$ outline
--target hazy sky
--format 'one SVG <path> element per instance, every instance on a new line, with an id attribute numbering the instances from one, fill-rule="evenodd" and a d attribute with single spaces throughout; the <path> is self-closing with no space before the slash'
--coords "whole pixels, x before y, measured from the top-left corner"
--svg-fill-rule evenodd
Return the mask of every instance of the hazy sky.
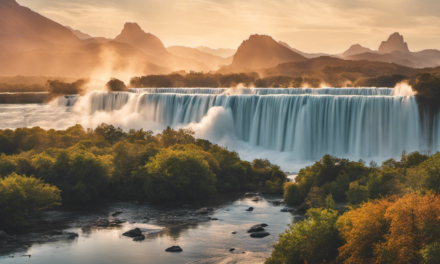
<path id="1" fill-rule="evenodd" d="M 20 4 L 28 7 L 60 23 L 95 36 L 114 37 L 119 34 L 125 22 L 136 22 L 147 32 L 151 32 L 160 38 L 166 46 L 174 45 L 195 46 L 204 45 L 217 48 L 222 47 L 236 48 L 251 34 L 257 33 L 270 35 L 306 52 L 319 52 L 338 53 L 357 43 L 377 50 L 381 41 L 386 39 L 390 34 L 397 31 L 403 34 L 409 45 L 410 50 L 415 51 L 428 48 L 440 48 L 440 0 L 17 0 Z"/>

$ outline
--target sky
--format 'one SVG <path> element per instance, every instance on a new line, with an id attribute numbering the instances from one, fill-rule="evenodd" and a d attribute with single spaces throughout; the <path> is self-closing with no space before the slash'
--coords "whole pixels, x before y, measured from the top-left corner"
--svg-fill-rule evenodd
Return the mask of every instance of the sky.
<path id="1" fill-rule="evenodd" d="M 17 2 L 59 23 L 92 35 L 113 38 L 119 34 L 126 22 L 136 22 L 146 31 L 158 36 L 166 46 L 179 45 L 192 47 L 207 46 L 214 48 L 236 48 L 252 34 L 267 34 L 278 40 L 286 42 L 291 46 L 305 52 L 341 53 L 355 43 L 377 50 L 381 42 L 394 32 L 400 32 L 408 43 L 411 51 L 433 48 L 440 49 L 440 0 L 17 0 Z"/>

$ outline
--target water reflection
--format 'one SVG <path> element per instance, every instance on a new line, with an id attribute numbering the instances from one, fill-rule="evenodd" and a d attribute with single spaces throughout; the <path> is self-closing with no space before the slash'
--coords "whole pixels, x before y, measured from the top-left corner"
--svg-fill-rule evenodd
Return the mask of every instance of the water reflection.
<path id="1" fill-rule="evenodd" d="M 158 263 L 218 263 L 223 261 L 233 263 L 262 263 L 270 254 L 272 244 L 276 241 L 278 234 L 284 231 L 292 221 L 295 215 L 280 212 L 283 206 L 269 201 L 275 200 L 280 201 L 282 197 L 266 197 L 260 200 L 252 201 L 254 199 L 240 196 L 222 196 L 215 200 L 194 202 L 186 207 L 182 205 L 168 205 L 154 206 L 145 204 L 127 203 L 113 203 L 83 208 L 67 208 L 57 211 L 42 213 L 37 216 L 42 221 L 47 221 L 57 228 L 61 226 L 68 226 L 62 231 L 79 233 L 79 237 L 72 239 L 59 239 L 55 236 L 48 238 L 40 235 L 46 230 L 36 230 L 29 234 L 20 234 L 28 243 L 28 247 L 24 247 L 24 243 L 16 244 L 14 250 L 6 251 L 1 251 L 0 263 Z M 251 226 L 260 223 L 265 223 L 269 225 L 266 229 L 271 235 L 262 239 L 252 239 L 246 231 Z M 101 217 L 125 219 L 127 223 L 111 228 L 96 227 L 89 225 Z M 125 232 L 136 227 L 142 229 L 146 237 L 144 241 L 134 242 L 132 238 L 121 235 Z M 179 253 L 168 253 L 163 250 L 174 245 L 182 246 L 183 252 Z M 215 209 L 210 215 L 200 215 L 195 212 L 202 207 L 209 207 Z M 7 258 L 11 254 L 16 256 L 30 254 L 32 258 Z M 111 216 L 112 212 L 122 211 L 123 213 L 115 217 Z M 251 206 L 255 208 L 251 213 L 245 210 Z M 235 252 L 228 252 L 231 247 L 235 248 Z M 219 219 L 214 222 L 210 217 Z M 145 217 L 149 217 L 149 221 L 145 221 Z"/>

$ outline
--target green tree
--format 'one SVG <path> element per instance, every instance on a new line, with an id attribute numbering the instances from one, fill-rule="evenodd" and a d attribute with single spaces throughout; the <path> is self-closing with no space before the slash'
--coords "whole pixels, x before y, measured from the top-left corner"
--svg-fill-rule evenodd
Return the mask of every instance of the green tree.
<path id="1" fill-rule="evenodd" d="M 61 199 L 59 189 L 53 186 L 51 186 L 36 178 L 21 176 L 14 173 L 5 178 L 0 180 L 0 229 L 8 229 L 26 225 L 29 223 L 28 215 L 31 211 L 50 208 L 54 206 L 60 205 Z"/>
<path id="2" fill-rule="evenodd" d="M 308 212 L 309 219 L 302 221 L 290 226 L 285 232 L 280 235 L 278 241 L 273 247 L 274 249 L 270 258 L 266 260 L 265 264 L 281 264 L 286 263 L 293 264 L 297 263 L 300 264 L 307 263 L 311 264 L 326 263 L 332 261 L 338 254 L 338 250 L 339 243 L 338 236 L 338 232 L 335 226 L 338 216 L 337 211 L 329 209 L 319 209 L 311 208 Z"/>
<path id="3" fill-rule="evenodd" d="M 135 176 L 145 180 L 145 193 L 149 200 L 155 202 L 191 200 L 210 197 L 216 193 L 215 184 L 216 180 L 216 176 L 210 169 L 209 164 L 203 155 L 199 152 L 189 150 L 185 151 L 179 150 L 164 149 L 153 158 L 143 168 L 135 173 Z"/>

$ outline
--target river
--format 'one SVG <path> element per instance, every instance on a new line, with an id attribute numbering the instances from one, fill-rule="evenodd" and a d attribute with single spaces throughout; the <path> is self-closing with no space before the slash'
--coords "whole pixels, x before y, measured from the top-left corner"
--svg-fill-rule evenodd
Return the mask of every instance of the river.
<path id="1" fill-rule="evenodd" d="M 303 218 L 300 214 L 281 212 L 283 205 L 275 205 L 267 201 L 281 201 L 283 197 L 264 197 L 258 201 L 251 201 L 255 198 L 240 195 L 224 195 L 210 200 L 190 203 L 187 207 L 181 204 L 156 206 L 131 202 L 119 202 L 44 212 L 34 215 L 40 226 L 16 235 L 20 242 L 12 244 L 8 247 L 0 249 L 0 263 L 31 263 L 36 264 L 59 263 L 67 264 L 88 263 L 100 264 L 121 263 L 263 263 L 272 250 L 271 246 L 276 240 L 278 235 L 294 220 Z M 116 217 L 127 222 L 118 227 L 98 227 L 90 226 L 97 218 L 114 219 L 111 214 L 118 211 L 124 212 Z M 247 230 L 253 225 L 262 223 L 268 224 L 265 230 L 271 234 L 264 238 L 251 238 Z M 147 236 L 144 241 L 137 242 L 121 234 L 136 227 L 141 228 Z M 78 233 L 78 238 L 65 238 L 61 236 L 50 236 L 46 233 L 54 228 L 68 232 Z M 177 244 L 184 250 L 180 253 L 167 253 L 165 249 Z M 215 211 L 207 215 L 201 215 L 196 213 L 201 207 L 211 207 Z M 250 207 L 254 207 L 253 212 L 245 211 Z M 219 220 L 209 220 L 208 216 Z M 235 251 L 229 252 L 232 247 Z"/>

